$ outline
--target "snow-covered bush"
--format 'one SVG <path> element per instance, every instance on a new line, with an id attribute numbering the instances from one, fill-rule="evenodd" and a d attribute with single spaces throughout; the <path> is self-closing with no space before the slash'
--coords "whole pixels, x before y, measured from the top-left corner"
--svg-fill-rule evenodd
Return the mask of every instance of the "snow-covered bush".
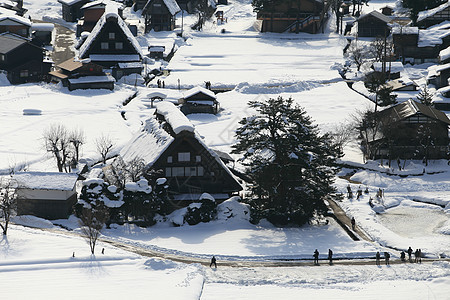
<path id="1" fill-rule="evenodd" d="M 190 204 L 187 208 L 186 214 L 184 216 L 184 221 L 190 225 L 195 225 L 201 222 L 208 222 L 216 218 L 217 214 L 217 205 L 214 198 L 210 195 L 205 193 L 199 198 L 200 203 L 194 203 Z"/>

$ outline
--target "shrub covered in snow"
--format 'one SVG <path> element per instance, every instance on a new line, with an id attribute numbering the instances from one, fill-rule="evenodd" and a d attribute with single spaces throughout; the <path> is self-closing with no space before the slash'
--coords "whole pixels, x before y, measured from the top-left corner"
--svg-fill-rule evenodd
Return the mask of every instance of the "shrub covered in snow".
<path id="1" fill-rule="evenodd" d="M 193 203 L 188 206 L 186 212 L 184 216 L 184 221 L 190 225 L 195 225 L 201 222 L 208 222 L 216 218 L 217 214 L 217 205 L 214 198 L 208 194 L 203 194 L 200 198 L 198 203 Z"/>

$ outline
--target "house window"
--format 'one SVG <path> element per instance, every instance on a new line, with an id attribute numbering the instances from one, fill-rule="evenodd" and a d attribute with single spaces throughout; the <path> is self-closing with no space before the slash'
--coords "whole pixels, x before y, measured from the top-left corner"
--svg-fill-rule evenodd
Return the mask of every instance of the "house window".
<path id="1" fill-rule="evenodd" d="M 101 44 L 101 48 L 102 50 L 106 50 L 109 49 L 109 43 L 107 42 L 102 42 Z"/>
<path id="2" fill-rule="evenodd" d="M 172 156 L 168 156 L 167 159 L 167 163 L 172 163 L 173 161 L 173 157 Z"/>
<path id="3" fill-rule="evenodd" d="M 184 167 L 173 167 L 172 170 L 172 176 L 177 177 L 183 177 L 184 175 Z"/>
<path id="4" fill-rule="evenodd" d="M 0 61 L 5 61 L 5 55 L 4 54 L 0 54 Z"/>
<path id="5" fill-rule="evenodd" d="M 115 39 L 115 33 L 113 32 L 109 32 L 109 39 L 111 40 Z"/>
<path id="6" fill-rule="evenodd" d="M 201 157 L 202 156 L 198 155 L 196 157 L 196 162 L 201 162 Z"/>
<path id="7" fill-rule="evenodd" d="M 199 176 L 203 176 L 204 174 L 204 170 L 202 166 L 198 166 L 197 169 L 197 175 Z"/>
<path id="8" fill-rule="evenodd" d="M 193 176 L 197 176 L 196 167 L 185 167 L 185 175 L 186 177 Z"/>
<path id="9" fill-rule="evenodd" d="M 178 161 L 180 162 L 184 162 L 182 161 L 186 162 L 190 161 L 190 152 L 181 152 L 179 153 L 178 154 Z"/>
<path id="10" fill-rule="evenodd" d="M 120 50 L 124 49 L 123 48 L 123 43 L 121 42 L 116 42 L 115 45 L 115 49 Z"/>
<path id="11" fill-rule="evenodd" d="M 29 74 L 28 70 L 22 70 L 21 69 L 20 74 L 19 76 L 23 78 L 24 77 L 28 77 L 29 75 Z"/>
<path id="12" fill-rule="evenodd" d="M 168 167 L 165 169 L 165 176 L 168 177 L 172 177 L 172 168 Z"/>

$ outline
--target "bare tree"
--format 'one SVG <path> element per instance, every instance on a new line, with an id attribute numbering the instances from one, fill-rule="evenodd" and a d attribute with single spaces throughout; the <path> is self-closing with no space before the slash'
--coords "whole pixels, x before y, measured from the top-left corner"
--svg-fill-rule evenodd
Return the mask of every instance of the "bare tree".
<path id="1" fill-rule="evenodd" d="M 96 142 L 97 150 L 101 156 L 102 157 L 102 161 L 105 165 L 108 157 L 108 156 L 114 147 L 114 144 L 112 140 L 109 136 L 102 135 L 102 136 L 97 139 Z"/>
<path id="2" fill-rule="evenodd" d="M 60 124 L 54 124 L 47 128 L 44 132 L 43 136 L 44 140 L 44 145 L 47 152 L 52 154 L 55 158 L 59 172 L 67 171 L 67 163 L 69 160 L 72 153 L 70 145 L 70 141 L 68 131 L 64 125 Z"/>
<path id="3" fill-rule="evenodd" d="M 391 57 L 394 53 L 394 46 L 392 41 L 393 40 L 389 38 L 377 37 L 370 45 L 370 51 L 375 60 L 379 62 L 385 61 L 388 57 Z"/>
<path id="4" fill-rule="evenodd" d="M 91 254 L 94 254 L 96 244 L 98 239 L 105 224 L 109 218 L 109 213 L 107 207 L 101 202 L 96 203 L 92 203 L 88 205 L 91 207 L 83 207 L 80 219 L 81 232 L 84 237 L 90 246 Z"/>
<path id="5" fill-rule="evenodd" d="M 3 231 L 3 235 L 7 235 L 8 226 L 10 222 L 11 217 L 15 215 L 17 211 L 17 192 L 15 182 L 10 178 L 0 180 L 0 226 Z"/>
<path id="6" fill-rule="evenodd" d="M 69 133 L 69 140 L 74 150 L 74 159 L 77 163 L 79 160 L 79 159 L 81 147 L 85 142 L 85 137 L 84 132 L 80 129 L 76 129 Z"/>
<path id="7" fill-rule="evenodd" d="M 344 147 L 350 142 L 353 136 L 354 126 L 355 125 L 350 123 L 350 122 L 345 121 L 340 123 L 339 123 L 330 134 L 337 146 L 340 148 L 341 152 L 343 152 Z"/>
<path id="8" fill-rule="evenodd" d="M 357 66 L 357 69 L 359 72 L 361 67 L 367 59 L 367 51 L 362 47 L 357 45 L 356 43 L 352 42 L 350 46 L 347 50 L 347 54 L 351 61 Z"/>
<path id="9" fill-rule="evenodd" d="M 135 157 L 130 161 L 126 164 L 126 169 L 128 174 L 133 182 L 136 182 L 143 173 L 145 168 L 145 164 L 143 159 L 139 157 Z"/>
<path id="10" fill-rule="evenodd" d="M 355 128 L 359 131 L 360 137 L 362 141 L 361 146 L 363 152 L 366 158 L 373 159 L 376 155 L 378 151 L 379 145 L 376 141 L 376 137 L 380 134 L 382 130 L 381 121 L 377 113 L 369 108 L 368 109 L 356 112 L 356 114 L 352 115 L 355 124 Z"/>

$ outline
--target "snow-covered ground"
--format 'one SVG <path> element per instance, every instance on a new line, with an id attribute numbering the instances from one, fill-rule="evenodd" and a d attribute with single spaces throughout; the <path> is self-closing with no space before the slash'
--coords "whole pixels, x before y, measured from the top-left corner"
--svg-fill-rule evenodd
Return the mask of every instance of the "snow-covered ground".
<path id="1" fill-rule="evenodd" d="M 119 299 L 132 295 L 162 299 L 296 299 L 300 297 L 308 299 L 450 299 L 450 263 L 445 261 L 375 267 L 372 258 L 376 251 L 390 251 L 394 259 L 398 259 L 400 249 L 421 248 L 428 258 L 450 257 L 450 235 L 449 207 L 450 197 L 449 167 L 445 161 L 432 162 L 424 169 L 422 162 L 408 162 L 402 172 L 375 162 L 364 165 L 356 142 L 345 148 L 344 162 L 363 169 L 345 169 L 340 174 L 351 176 L 353 189 L 369 187 L 370 193 L 357 200 L 343 199 L 340 205 L 375 242 L 354 241 L 331 219 L 328 225 L 297 228 L 276 228 L 263 222 L 257 226 L 249 224 L 244 218 L 222 219 L 206 224 L 177 227 L 164 223 L 146 229 L 130 225 L 116 226 L 103 232 L 105 238 L 152 250 L 208 260 L 213 254 L 218 258 L 219 268 L 215 270 L 198 264 L 184 264 L 136 255 L 103 243 L 98 244 L 96 257 L 90 257 L 88 245 L 80 238 L 58 233 L 51 223 L 33 218 L 16 220 L 25 224 L 54 230 L 44 231 L 13 225 L 7 236 L 0 240 L 0 279 L 3 299 L 37 298 L 42 299 L 78 298 Z M 331 130 L 339 123 L 349 119 L 351 114 L 370 105 L 370 101 L 349 88 L 337 71 L 343 63 L 342 49 L 346 41 L 334 33 L 333 18 L 323 35 L 256 33 L 252 26 L 255 16 L 249 0 L 235 0 L 222 7 L 229 22 L 222 24 L 207 22 L 202 33 L 192 32 L 185 23 L 185 43 L 172 34 L 151 34 L 138 39 L 143 47 L 155 43 L 180 47 L 169 64 L 161 66 L 170 70 L 170 75 L 162 78 L 170 89 L 161 90 L 123 84 L 117 84 L 113 92 L 104 90 L 69 91 L 65 88 L 51 84 L 30 84 L 11 86 L 0 76 L 0 171 L 5 172 L 12 166 L 23 166 L 32 171 L 55 171 L 55 164 L 42 147 L 42 133 L 50 124 L 63 123 L 69 129 L 82 129 L 87 136 L 82 155 L 87 161 L 96 161 L 98 157 L 94 140 L 103 134 L 111 137 L 119 150 L 140 127 L 142 122 L 153 114 L 145 95 L 154 91 L 165 91 L 168 101 L 177 102 L 185 89 L 211 80 L 212 88 L 233 89 L 216 95 L 222 110 L 218 115 L 188 115 L 208 146 L 228 152 L 234 141 L 233 132 L 239 120 L 253 113 L 245 107 L 249 100 L 279 96 L 292 97 L 309 113 L 323 131 Z M 323 261 L 320 266 L 282 267 L 226 267 L 219 264 L 225 260 L 247 260 L 255 262 L 282 258 L 310 259 L 316 247 L 324 259 L 329 248 L 333 249 L 336 258 L 363 258 L 367 265 L 328 265 Z M 55 1 L 35 0 L 23 2 L 32 17 L 71 26 L 60 19 L 61 5 Z M 384 190 L 385 214 L 376 214 L 368 203 L 379 188 Z M 396 6 L 397 1 L 371 0 L 363 11 L 368 12 L 386 5 Z M 419 77 L 425 75 L 428 65 L 405 68 L 407 73 Z M 76 221 L 72 218 L 54 222 L 79 231 Z M 348 181 L 339 178 L 335 186 L 344 194 Z M 126 105 L 122 103 L 136 92 L 138 96 Z M 409 92 L 398 97 L 405 100 L 416 95 Z M 185 17 L 184 22 L 193 22 L 194 16 Z M 127 10 L 125 14 L 131 17 L 139 15 Z M 34 110 L 34 115 L 24 114 L 24 110 Z"/>

